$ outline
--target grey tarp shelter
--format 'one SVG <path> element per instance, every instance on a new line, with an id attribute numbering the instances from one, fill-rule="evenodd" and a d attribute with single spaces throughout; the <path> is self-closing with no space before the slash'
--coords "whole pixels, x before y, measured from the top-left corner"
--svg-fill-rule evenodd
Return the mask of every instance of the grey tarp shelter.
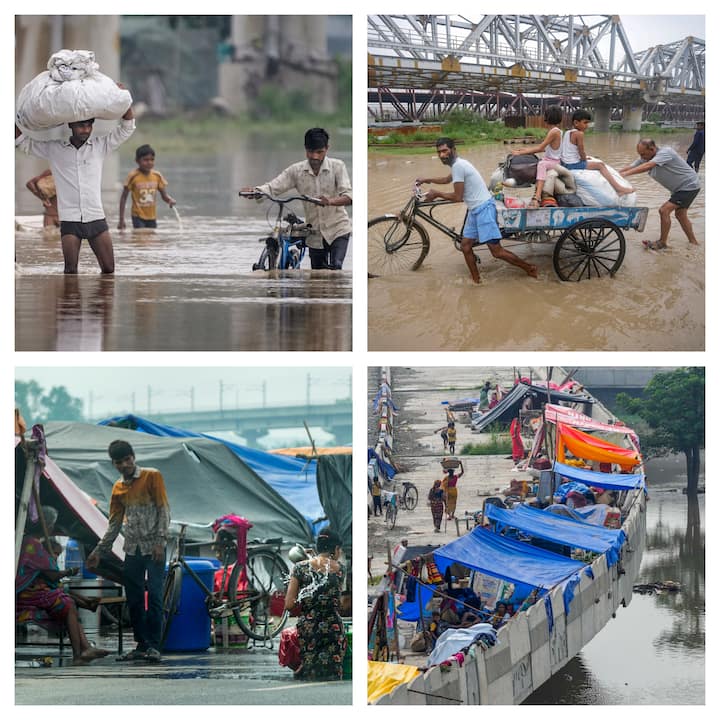
<path id="1" fill-rule="evenodd" d="M 351 558 L 352 546 L 352 455 L 320 455 L 317 459 L 317 484 L 319 497 L 324 510 L 330 524 L 339 535 L 343 544 L 343 549 L 347 557 Z"/>
<path id="2" fill-rule="evenodd" d="M 310 544 L 313 540 L 312 532 L 305 518 L 222 443 L 206 438 L 180 438 L 155 436 L 124 429 L 80 423 L 50 422 L 45 425 L 48 454 L 76 485 L 97 501 L 100 508 L 107 514 L 112 487 L 119 475 L 107 455 L 108 444 L 115 439 L 124 440 L 132 444 L 138 466 L 158 468 L 164 477 L 173 520 L 206 524 L 227 513 L 237 513 L 254 523 L 248 538 L 282 537 L 284 543 Z M 211 540 L 211 530 L 189 527 L 187 533 L 189 540 L 206 541 Z"/>

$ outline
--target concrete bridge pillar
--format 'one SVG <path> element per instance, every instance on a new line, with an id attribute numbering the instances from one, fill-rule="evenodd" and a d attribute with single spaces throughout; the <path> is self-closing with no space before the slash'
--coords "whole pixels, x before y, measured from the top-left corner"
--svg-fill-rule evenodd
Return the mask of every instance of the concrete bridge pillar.
<path id="1" fill-rule="evenodd" d="M 594 106 L 594 132 L 608 132 L 610 129 L 610 116 L 611 108 L 609 104 L 602 103 Z"/>
<path id="2" fill-rule="evenodd" d="M 641 131 L 642 114 L 643 106 L 641 102 L 636 104 L 627 104 L 623 106 L 623 123 L 622 127 L 623 131 L 636 132 Z"/>

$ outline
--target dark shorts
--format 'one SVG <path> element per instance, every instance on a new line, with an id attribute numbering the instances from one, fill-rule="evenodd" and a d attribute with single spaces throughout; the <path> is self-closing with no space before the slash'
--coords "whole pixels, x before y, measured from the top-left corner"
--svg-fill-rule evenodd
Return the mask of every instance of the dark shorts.
<path id="1" fill-rule="evenodd" d="M 105 219 L 85 223 L 70 221 L 61 221 L 60 226 L 60 232 L 61 236 L 72 235 L 81 239 L 86 239 L 91 240 L 109 229 L 108 225 Z"/>
<path id="2" fill-rule="evenodd" d="M 133 216 L 131 217 L 133 228 L 157 228 L 157 220 L 155 219 L 150 220 L 139 218 L 141 217 Z"/>
<path id="3" fill-rule="evenodd" d="M 699 192 L 700 188 L 695 190 L 685 191 L 677 191 L 673 193 L 668 201 L 680 208 L 689 208 L 692 203 Z"/>

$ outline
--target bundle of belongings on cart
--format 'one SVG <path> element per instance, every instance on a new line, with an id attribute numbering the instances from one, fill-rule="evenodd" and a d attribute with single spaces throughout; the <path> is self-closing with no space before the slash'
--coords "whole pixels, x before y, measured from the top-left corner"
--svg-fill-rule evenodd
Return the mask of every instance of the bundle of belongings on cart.
<path id="1" fill-rule="evenodd" d="M 619 196 L 607 180 L 597 170 L 569 170 L 559 163 L 548 170 L 542 190 L 541 207 L 610 207 L 617 206 L 630 207 L 636 205 L 636 193 Z M 525 203 L 518 198 L 503 195 L 502 187 L 525 188 L 535 186 L 538 161 L 537 155 L 530 155 L 508 155 L 492 174 L 488 186 L 498 200 L 502 199 L 506 207 L 525 207 Z M 624 178 L 610 165 L 605 166 L 620 184 L 630 186 Z M 589 156 L 588 160 L 597 160 Z"/>
<path id="2" fill-rule="evenodd" d="M 92 51 L 63 49 L 53 54 L 48 61 L 47 68 L 24 86 L 19 95 L 16 110 L 16 122 L 21 128 L 32 131 L 43 131 L 69 123 L 93 119 L 116 120 L 122 117 L 133 103 L 129 90 L 118 87 L 117 83 L 109 77 L 99 72 L 99 66 Z"/>

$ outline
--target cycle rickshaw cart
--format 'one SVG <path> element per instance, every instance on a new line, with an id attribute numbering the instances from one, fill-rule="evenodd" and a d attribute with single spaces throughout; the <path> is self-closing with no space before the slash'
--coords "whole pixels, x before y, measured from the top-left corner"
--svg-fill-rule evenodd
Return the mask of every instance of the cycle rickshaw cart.
<path id="1" fill-rule="evenodd" d="M 643 231 L 647 220 L 648 207 L 571 207 L 549 206 L 537 208 L 513 208 L 498 206 L 498 225 L 503 236 L 502 242 L 507 245 L 554 242 L 553 265 L 556 273 L 562 281 L 577 281 L 608 275 L 613 277 L 623 264 L 626 248 L 624 230 Z M 430 249 L 430 237 L 424 222 L 452 239 L 456 248 L 460 250 L 461 234 L 435 217 L 434 212 L 436 208 L 454 204 L 447 201 L 425 201 L 417 185 L 414 194 L 399 214 L 385 214 L 368 222 L 368 272 L 372 275 L 381 276 L 420 268 Z"/>

